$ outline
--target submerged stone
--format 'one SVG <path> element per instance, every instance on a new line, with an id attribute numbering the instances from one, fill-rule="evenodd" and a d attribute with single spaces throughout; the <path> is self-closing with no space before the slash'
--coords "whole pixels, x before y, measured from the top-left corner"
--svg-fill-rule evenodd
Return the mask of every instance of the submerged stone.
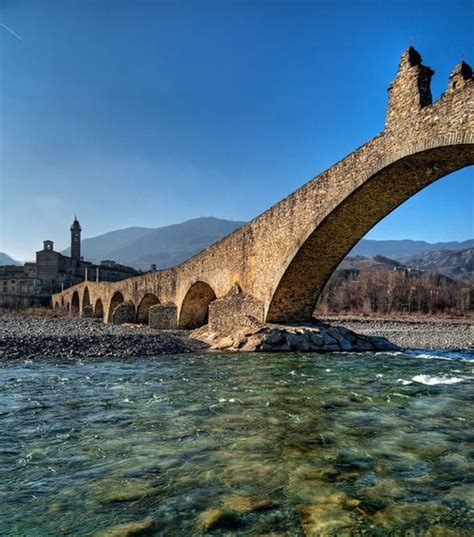
<path id="1" fill-rule="evenodd" d="M 224 507 L 232 511 L 240 513 L 246 513 L 264 510 L 274 507 L 274 504 L 271 500 L 254 496 L 244 496 L 237 494 L 232 494 L 222 497 L 221 501 Z"/>
<path id="2" fill-rule="evenodd" d="M 156 535 L 156 530 L 158 526 L 158 521 L 147 519 L 139 522 L 132 522 L 116 526 L 98 533 L 93 537 L 142 537 Z"/>
<path id="3" fill-rule="evenodd" d="M 334 535 L 342 536 L 351 534 L 349 533 L 352 523 L 352 521 L 347 511 L 346 511 L 339 506 L 334 504 L 325 504 L 318 503 L 316 504 L 301 506 L 299 510 L 300 514 L 300 520 L 302 528 L 306 537 L 328 537 Z"/>
<path id="4" fill-rule="evenodd" d="M 456 528 L 457 529 L 452 529 L 439 525 L 435 525 L 424 532 L 422 537 L 468 537 L 468 533 L 460 529 Z"/>
<path id="5" fill-rule="evenodd" d="M 393 500 L 398 499 L 403 499 L 407 494 L 407 490 L 400 485 L 395 479 L 389 478 L 380 479 L 372 485 L 368 487 L 364 490 L 364 495 L 368 498 L 372 500 L 377 500 L 380 498 L 389 498 Z"/>
<path id="6" fill-rule="evenodd" d="M 227 528 L 229 529 L 238 527 L 241 523 L 235 513 L 216 508 L 210 508 L 200 514 L 197 525 L 200 532 L 204 533 L 219 528 Z"/>
<path id="7" fill-rule="evenodd" d="M 373 517 L 373 521 L 389 529 L 397 527 L 405 527 L 410 528 L 417 524 L 430 521 L 436 522 L 450 511 L 449 507 L 439 502 L 420 502 L 418 503 L 408 503 L 391 505 L 385 509 L 376 513 Z"/>
<path id="8" fill-rule="evenodd" d="M 128 480 L 125 482 L 111 482 L 105 481 L 91 487 L 91 494 L 95 497 L 102 503 L 114 503 L 135 501 L 147 496 L 159 493 L 158 489 L 152 486 L 147 482 L 135 480 Z"/>

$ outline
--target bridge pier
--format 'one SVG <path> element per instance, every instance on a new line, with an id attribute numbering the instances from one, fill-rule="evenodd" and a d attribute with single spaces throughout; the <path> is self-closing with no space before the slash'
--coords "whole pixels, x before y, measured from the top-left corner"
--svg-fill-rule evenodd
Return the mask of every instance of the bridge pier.
<path id="1" fill-rule="evenodd" d="M 235 292 L 213 301 L 209 305 L 209 331 L 212 332 L 222 333 L 229 332 L 236 327 L 250 326 L 264 322 L 264 306 L 262 302 L 243 292 Z"/>
<path id="2" fill-rule="evenodd" d="M 116 306 L 112 313 L 112 323 L 118 325 L 125 323 L 134 323 L 136 319 L 135 314 L 135 306 L 130 302 L 123 302 Z"/>
<path id="3" fill-rule="evenodd" d="M 94 317 L 94 312 L 93 307 L 89 304 L 90 305 L 83 306 L 82 315 L 82 317 L 86 318 L 90 318 Z"/>
<path id="4" fill-rule="evenodd" d="M 165 304 L 158 304 L 151 307 L 150 306 L 148 320 L 150 328 L 161 329 L 177 329 L 178 325 L 177 306 L 172 303 L 167 303 Z"/>

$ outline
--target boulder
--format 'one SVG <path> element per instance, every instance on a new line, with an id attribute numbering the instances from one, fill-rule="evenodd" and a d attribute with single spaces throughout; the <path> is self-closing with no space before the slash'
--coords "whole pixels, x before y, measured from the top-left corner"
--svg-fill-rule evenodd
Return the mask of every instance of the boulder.
<path id="1" fill-rule="evenodd" d="M 224 350 L 250 352 L 279 352 L 283 351 L 306 352 L 331 352 L 350 351 L 360 352 L 378 350 L 397 350 L 399 349 L 384 338 L 376 338 L 368 336 L 360 336 L 349 330 L 342 327 L 332 327 L 321 323 L 317 326 L 311 325 L 292 326 L 275 324 L 262 324 L 252 327 L 239 327 L 229 332 L 209 332 L 208 327 L 202 327 L 193 331 L 192 337 L 206 342 L 215 350 Z"/>
<path id="2" fill-rule="evenodd" d="M 376 351 L 387 351 L 391 352 L 401 350 L 397 346 L 387 340 L 386 338 L 377 336 L 371 336 L 370 341 Z"/>
<path id="3" fill-rule="evenodd" d="M 311 335 L 311 339 L 312 343 L 315 347 L 319 348 L 324 346 L 324 338 L 318 333 L 312 333 Z"/>

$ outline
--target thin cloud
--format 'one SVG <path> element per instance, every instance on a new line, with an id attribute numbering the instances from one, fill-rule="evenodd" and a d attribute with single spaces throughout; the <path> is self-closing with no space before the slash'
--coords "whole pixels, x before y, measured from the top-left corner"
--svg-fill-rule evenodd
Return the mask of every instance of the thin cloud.
<path id="1" fill-rule="evenodd" d="M 12 35 L 18 39 L 18 40 L 22 41 L 22 37 L 10 28 L 4 24 L 2 23 L 0 23 L 1 28 L 2 27 Z"/>

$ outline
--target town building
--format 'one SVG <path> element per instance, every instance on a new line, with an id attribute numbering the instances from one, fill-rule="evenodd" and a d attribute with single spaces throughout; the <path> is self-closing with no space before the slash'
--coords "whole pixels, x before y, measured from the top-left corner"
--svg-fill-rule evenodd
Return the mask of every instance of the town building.
<path id="1" fill-rule="evenodd" d="M 118 281 L 142 273 L 133 268 L 119 264 L 112 260 L 105 260 L 98 264 L 86 261 L 81 256 L 81 226 L 76 216 L 70 228 L 71 236 L 71 256 L 64 255 L 54 250 L 54 243 L 50 240 L 43 241 L 43 248 L 36 252 L 36 262 L 28 262 L 22 266 L 10 265 L 0 266 L 0 307 L 20 309 L 33 306 L 50 306 L 51 295 L 87 279 L 97 281 Z"/>

